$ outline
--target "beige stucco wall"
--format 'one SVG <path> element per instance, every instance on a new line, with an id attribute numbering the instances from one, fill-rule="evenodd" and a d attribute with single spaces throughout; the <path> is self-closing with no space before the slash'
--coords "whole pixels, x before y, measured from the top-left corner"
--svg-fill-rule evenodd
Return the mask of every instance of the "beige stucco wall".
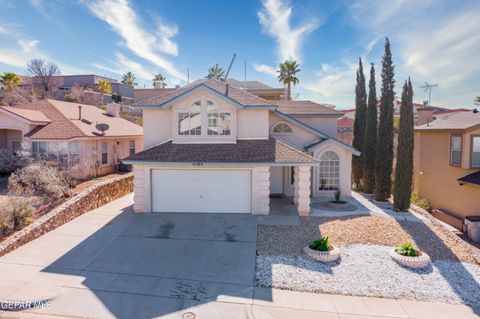
<path id="1" fill-rule="evenodd" d="M 415 191 L 419 194 L 420 197 L 428 199 L 431 203 L 432 207 L 446 210 L 460 217 L 471 215 L 480 215 L 480 186 L 467 184 L 460 186 L 457 179 L 480 169 L 470 169 L 470 142 L 471 134 L 480 134 L 480 128 L 463 134 L 462 161 L 462 167 L 450 166 L 450 140 L 451 132 L 446 131 L 428 132 L 423 132 L 417 131 L 415 135 L 414 174 Z"/>
<path id="2" fill-rule="evenodd" d="M 316 129 L 329 136 L 333 137 L 337 137 L 337 116 L 307 116 L 309 117 L 303 116 L 292 116 L 296 119 Z"/>
<path id="3" fill-rule="evenodd" d="M 272 112 L 270 112 L 269 119 L 269 130 L 272 135 L 281 139 L 287 142 L 295 145 L 300 148 L 303 148 L 304 145 L 321 138 L 314 134 L 313 134 L 299 126 L 287 122 Z M 292 133 L 288 133 L 274 134 L 272 132 L 273 127 L 279 123 L 285 123 L 289 125 L 292 129 Z"/>
<path id="4" fill-rule="evenodd" d="M 144 127 L 144 140 L 146 149 L 172 139 L 174 143 L 235 143 L 237 139 L 267 139 L 269 135 L 269 127 L 268 122 L 269 110 L 243 110 L 238 108 L 230 102 L 213 94 L 206 90 L 200 90 L 172 104 L 171 108 L 161 110 L 157 109 L 146 109 L 143 111 Z M 186 110 L 192 103 L 199 99 L 209 99 L 215 102 L 220 110 L 228 112 L 232 114 L 231 135 L 227 136 L 210 136 L 206 135 L 198 136 L 179 136 L 177 129 L 177 114 Z M 202 118 L 202 128 L 206 129 L 207 125 L 207 118 Z"/>

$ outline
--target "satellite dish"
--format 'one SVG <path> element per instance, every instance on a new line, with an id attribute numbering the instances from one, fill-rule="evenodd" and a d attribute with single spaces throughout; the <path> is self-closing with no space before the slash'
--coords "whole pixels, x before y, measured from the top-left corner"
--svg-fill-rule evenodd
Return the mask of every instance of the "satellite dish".
<path id="1" fill-rule="evenodd" d="M 97 125 L 95 126 L 97 130 L 101 132 L 101 135 L 104 135 L 107 130 L 109 129 L 109 125 L 105 123 L 97 123 L 99 124 L 95 124 Z"/>

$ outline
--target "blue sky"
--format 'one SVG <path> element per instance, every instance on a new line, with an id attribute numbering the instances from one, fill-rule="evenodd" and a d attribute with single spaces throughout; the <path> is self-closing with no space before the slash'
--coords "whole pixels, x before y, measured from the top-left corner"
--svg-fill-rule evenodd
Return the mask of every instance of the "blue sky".
<path id="1" fill-rule="evenodd" d="M 480 1 L 398 0 L 382 1 L 258 0 L 226 1 L 222 0 L 188 1 L 145 0 L 141 1 L 113 0 L 0 0 L 0 72 L 11 71 L 24 74 L 26 61 L 39 57 L 58 64 L 63 74 L 94 73 L 119 79 L 125 71 L 135 72 L 141 86 L 151 86 L 151 76 L 160 72 L 166 76 L 169 86 L 186 84 L 188 69 L 192 80 L 204 77 L 208 67 L 216 63 L 226 68 L 234 52 L 238 56 L 231 72 L 232 77 L 243 80 L 246 61 L 248 80 L 259 80 L 279 87 L 274 72 L 279 62 L 290 57 L 301 62 L 300 83 L 293 92 L 295 98 L 334 104 L 341 108 L 351 108 L 354 103 L 355 74 L 358 56 L 363 58 L 365 67 L 374 62 L 377 68 L 377 89 L 380 83 L 379 76 L 384 37 L 388 36 L 391 41 L 398 88 L 409 75 L 415 87 L 415 100 L 421 102 L 426 94 L 418 87 L 427 81 L 441 84 L 432 93 L 432 104 L 450 107 L 472 107 L 475 96 L 480 95 Z"/>

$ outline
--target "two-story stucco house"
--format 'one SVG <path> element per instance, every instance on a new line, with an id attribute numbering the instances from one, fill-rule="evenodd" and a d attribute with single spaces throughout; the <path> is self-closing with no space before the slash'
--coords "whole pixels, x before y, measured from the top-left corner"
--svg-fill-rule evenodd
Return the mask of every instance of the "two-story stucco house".
<path id="1" fill-rule="evenodd" d="M 137 107 L 143 109 L 145 150 L 128 158 L 123 162 L 134 165 L 134 208 L 136 212 L 204 212 L 269 214 L 270 195 L 291 196 L 301 215 L 310 214 L 310 196 L 331 195 L 338 189 L 348 196 L 351 190 L 351 155 L 359 153 L 354 149 L 336 140 L 337 118 L 343 114 L 330 106 L 325 106 L 308 101 L 268 101 L 229 84 L 215 80 L 200 80 L 186 86 L 151 99 L 138 103 Z"/>
<path id="2" fill-rule="evenodd" d="M 433 209 L 433 215 L 461 230 L 465 216 L 480 216 L 480 112 L 476 111 L 450 112 L 434 119 L 431 110 L 426 109 L 423 113 L 422 118 L 430 118 L 426 123 L 415 128 L 414 174 L 414 187 L 420 197 L 428 199 Z"/>

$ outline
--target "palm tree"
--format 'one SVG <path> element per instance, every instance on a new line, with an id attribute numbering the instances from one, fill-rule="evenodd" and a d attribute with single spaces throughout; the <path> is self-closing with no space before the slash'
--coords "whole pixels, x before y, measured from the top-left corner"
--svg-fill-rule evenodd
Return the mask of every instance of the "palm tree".
<path id="1" fill-rule="evenodd" d="M 4 72 L 3 75 L 0 75 L 0 83 L 3 89 L 7 91 L 11 91 L 15 89 L 18 85 L 20 81 L 20 79 L 18 75 L 14 73 L 8 72 Z"/>
<path id="2" fill-rule="evenodd" d="M 291 100 L 291 84 L 297 85 L 299 83 L 299 79 L 296 77 L 296 73 L 300 72 L 301 70 L 297 61 L 293 60 L 287 60 L 282 63 L 279 64 L 279 70 L 276 72 L 279 73 L 278 78 L 279 82 L 284 83 L 282 84 L 287 85 L 287 100 Z"/>
<path id="3" fill-rule="evenodd" d="M 477 96 L 474 103 L 476 104 L 474 105 L 479 105 L 480 107 L 480 96 Z"/>
<path id="4" fill-rule="evenodd" d="M 101 96 L 102 104 L 106 104 L 104 102 L 104 94 L 111 94 L 111 89 L 110 82 L 109 82 L 105 80 L 100 80 L 96 85 L 97 90 L 100 92 Z"/>
<path id="5" fill-rule="evenodd" d="M 208 69 L 208 75 L 205 77 L 208 79 L 214 79 L 224 81 L 225 73 L 225 72 L 222 67 L 219 66 L 218 63 Z"/>
<path id="6" fill-rule="evenodd" d="M 155 88 L 155 84 L 157 81 L 161 83 L 161 88 L 165 88 L 167 85 L 165 81 L 166 81 L 166 76 L 165 78 L 162 74 L 158 73 L 160 74 L 156 74 L 153 79 L 153 84 Z"/>
<path id="7" fill-rule="evenodd" d="M 136 86 L 139 84 L 136 82 L 136 78 L 135 75 L 131 72 L 130 71 L 128 72 L 123 74 L 122 83 L 131 86 Z"/>

